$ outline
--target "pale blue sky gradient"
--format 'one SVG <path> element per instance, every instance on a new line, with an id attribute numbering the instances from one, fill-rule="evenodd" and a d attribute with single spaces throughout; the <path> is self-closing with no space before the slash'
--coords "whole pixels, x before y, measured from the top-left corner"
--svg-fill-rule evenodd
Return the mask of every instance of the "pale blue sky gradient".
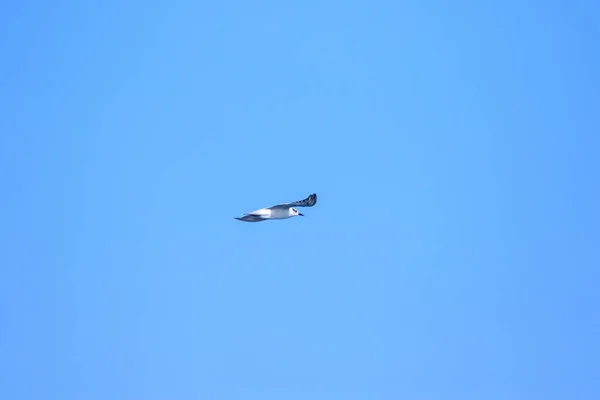
<path id="1" fill-rule="evenodd" d="M 161 399 L 487 399 L 600 399 L 600 212 L 600 4 L 590 1 L 332 1 L 324 2 L 238 1 L 130 1 L 78 2 L 8 2 L 0 15 L 0 219 L 0 398 L 76 400 Z M 303 198 L 316 191 L 318 206 L 305 210 L 306 218 L 251 224 L 232 219 L 252 209 Z"/>

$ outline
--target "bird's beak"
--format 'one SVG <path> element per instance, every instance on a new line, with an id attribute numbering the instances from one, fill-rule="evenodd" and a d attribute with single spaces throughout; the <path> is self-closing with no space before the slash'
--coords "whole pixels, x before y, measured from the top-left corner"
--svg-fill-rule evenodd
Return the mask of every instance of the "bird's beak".
<path id="1" fill-rule="evenodd" d="M 301 213 L 298 213 L 299 216 L 303 216 L 303 217 L 305 216 Z"/>

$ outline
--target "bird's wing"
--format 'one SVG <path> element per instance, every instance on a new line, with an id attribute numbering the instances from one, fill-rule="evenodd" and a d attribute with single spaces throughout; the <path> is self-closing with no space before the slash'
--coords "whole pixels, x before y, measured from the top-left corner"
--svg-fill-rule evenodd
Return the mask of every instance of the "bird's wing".
<path id="1" fill-rule="evenodd" d="M 235 218 L 241 221 L 252 222 L 257 222 L 262 221 L 269 218 L 271 211 L 267 209 L 264 208 L 262 209 L 255 210 L 249 213 L 244 213 L 243 217 L 239 218 Z"/>
<path id="2" fill-rule="evenodd" d="M 310 195 L 305 199 L 298 201 L 290 203 L 281 204 L 270 207 L 268 208 L 271 209 L 277 208 L 280 209 L 286 209 L 292 207 L 310 207 L 314 206 L 317 202 L 317 195 L 314 193 Z"/>
<path id="3" fill-rule="evenodd" d="M 235 218 L 235 219 L 246 222 L 260 222 L 266 220 L 264 217 L 252 214 L 247 214 L 240 218 Z"/>

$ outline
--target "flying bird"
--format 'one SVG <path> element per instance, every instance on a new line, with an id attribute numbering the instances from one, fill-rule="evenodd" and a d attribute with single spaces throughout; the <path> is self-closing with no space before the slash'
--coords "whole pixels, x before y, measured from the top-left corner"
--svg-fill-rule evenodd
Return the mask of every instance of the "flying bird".
<path id="1" fill-rule="evenodd" d="M 243 217 L 234 219 L 246 222 L 259 222 L 267 220 L 280 219 L 287 219 L 296 216 L 305 216 L 294 207 L 311 207 L 315 205 L 317 201 L 317 195 L 313 193 L 306 198 L 306 199 L 290 203 L 281 204 L 256 210 L 246 214 Z"/>

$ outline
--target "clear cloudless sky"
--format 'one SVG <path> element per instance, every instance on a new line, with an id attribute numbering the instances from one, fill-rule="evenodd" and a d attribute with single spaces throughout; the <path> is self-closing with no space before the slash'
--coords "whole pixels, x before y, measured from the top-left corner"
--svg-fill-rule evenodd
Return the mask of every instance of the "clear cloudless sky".
<path id="1" fill-rule="evenodd" d="M 264 1 L 24 1 L 4 3 L 0 21 L 0 399 L 114 400 L 125 399 L 328 399 L 600 399 L 600 20 L 600 5 L 592 0 L 550 1 Z M 306 217 L 251 224 L 233 218 L 260 207 L 302 199 L 314 192 L 319 195 L 316 207 L 304 209 Z"/>

